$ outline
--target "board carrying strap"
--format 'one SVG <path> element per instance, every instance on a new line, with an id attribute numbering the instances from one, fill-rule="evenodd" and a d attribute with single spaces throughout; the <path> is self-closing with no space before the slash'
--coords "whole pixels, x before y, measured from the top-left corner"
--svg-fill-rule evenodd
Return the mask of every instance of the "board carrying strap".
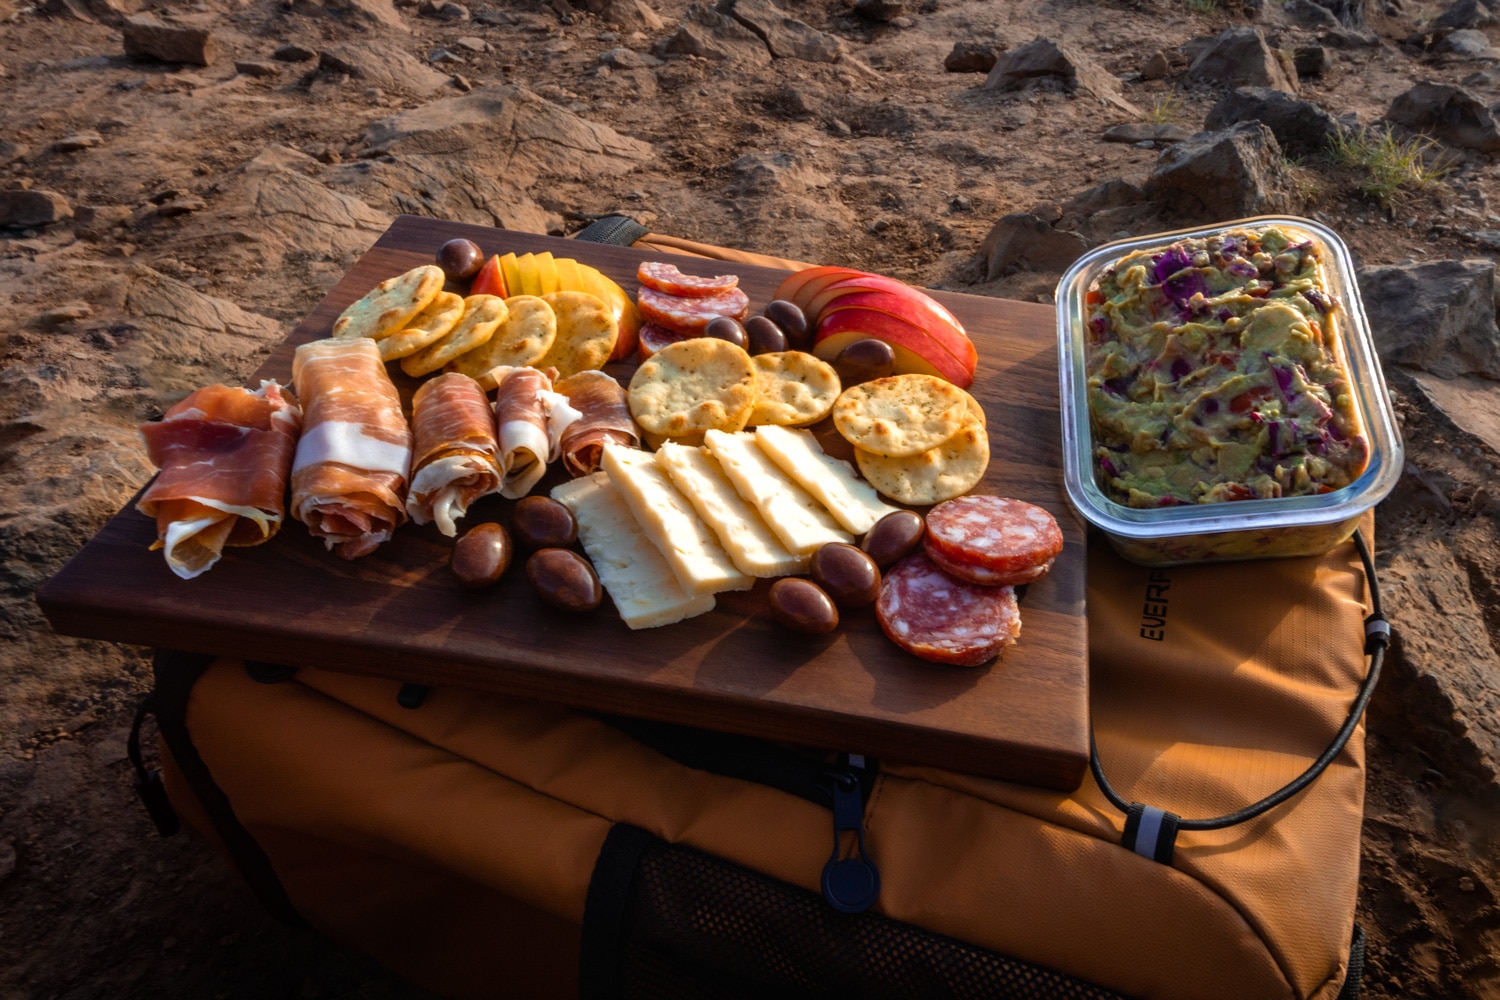
<path id="1" fill-rule="evenodd" d="M 647 234 L 649 230 L 634 220 L 621 215 L 613 215 L 599 218 L 572 237 L 578 240 L 616 246 L 628 247 Z"/>
<path id="2" fill-rule="evenodd" d="M 1362 563 L 1371 599 L 1372 612 L 1364 621 L 1364 653 L 1370 657 L 1370 665 L 1353 701 L 1343 725 L 1323 753 L 1301 774 L 1286 785 L 1257 802 L 1227 815 L 1203 819 L 1182 819 L 1173 813 L 1141 803 L 1130 803 L 1112 787 L 1105 776 L 1091 724 L 1090 729 L 1090 768 L 1095 781 L 1107 799 L 1128 816 L 1120 844 L 1134 852 L 1163 864 L 1171 864 L 1177 836 L 1182 830 L 1216 830 L 1246 822 L 1285 802 L 1306 788 L 1340 755 L 1355 731 L 1378 682 L 1385 653 L 1392 635 L 1390 623 L 1384 618 L 1378 582 L 1371 554 L 1362 534 L 1356 531 L 1353 538 Z"/>

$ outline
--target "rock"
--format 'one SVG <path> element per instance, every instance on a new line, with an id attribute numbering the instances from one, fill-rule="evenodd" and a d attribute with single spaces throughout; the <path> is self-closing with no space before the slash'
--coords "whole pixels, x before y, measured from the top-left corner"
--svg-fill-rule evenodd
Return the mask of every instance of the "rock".
<path id="1" fill-rule="evenodd" d="M 213 35 L 207 29 L 167 24 L 148 14 L 125 17 L 123 33 L 125 54 L 134 58 L 148 58 L 170 63 L 183 63 L 204 66 L 210 66 L 216 57 L 217 44 Z"/>
<path id="2" fill-rule="evenodd" d="M 1432 51 L 1439 54 L 1449 54 L 1467 57 L 1482 56 L 1490 50 L 1490 41 L 1483 31 L 1475 29 L 1459 29 L 1446 34 L 1434 45 Z"/>
<path id="3" fill-rule="evenodd" d="M 1146 142 L 1166 144 L 1178 142 L 1188 139 L 1193 133 L 1182 127 L 1166 123 L 1159 124 L 1140 122 L 1129 122 L 1111 127 L 1103 132 L 1101 138 L 1108 142 L 1135 143 Z"/>
<path id="4" fill-rule="evenodd" d="M 47 190 L 0 190 L 0 227 L 23 228 L 43 227 L 72 218 L 73 211 L 67 199 L 59 193 Z"/>
<path id="5" fill-rule="evenodd" d="M 6 139 L 0 138 L 0 166 L 5 166 L 26 155 L 30 151 L 25 145 Z"/>
<path id="6" fill-rule="evenodd" d="M 1277 212 L 1286 206 L 1281 164 L 1282 152 L 1271 130 L 1260 122 L 1244 122 L 1224 131 L 1201 133 L 1164 151 L 1146 185 L 1147 194 L 1173 214 L 1188 219 L 1209 222 Z"/>
<path id="7" fill-rule="evenodd" d="M 664 58 L 674 55 L 699 57 L 720 62 L 741 62 L 761 66 L 768 65 L 773 59 L 762 38 L 734 18 L 720 13 L 698 2 L 691 2 L 676 29 L 669 35 L 656 43 L 652 53 Z"/>
<path id="8" fill-rule="evenodd" d="M 410 27 L 397 11 L 391 0 L 322 0 L 325 9 L 345 16 L 349 19 L 363 24 L 374 25 L 403 32 L 410 32 Z"/>
<path id="9" fill-rule="evenodd" d="M 454 41 L 455 46 L 472 53 L 481 54 L 491 52 L 491 46 L 484 39 L 472 36 L 463 36 Z"/>
<path id="10" fill-rule="evenodd" d="M 88 241 L 98 241 L 106 237 L 115 226 L 126 221 L 132 213 L 129 207 L 116 205 L 84 205 L 77 208 L 74 215 L 75 235 L 80 239 Z"/>
<path id="11" fill-rule="evenodd" d="M 247 60 L 235 62 L 235 68 L 237 73 L 247 76 L 266 79 L 279 77 L 281 68 L 276 62 Z"/>
<path id="12" fill-rule="evenodd" d="M 625 47 L 618 47 L 604 52 L 599 58 L 599 63 L 614 69 L 626 70 L 651 68 L 662 65 L 662 61 L 651 55 L 640 53 Z"/>
<path id="13" fill-rule="evenodd" d="M 1385 363 L 1414 367 L 1446 379 L 1472 374 L 1500 380 L 1500 331 L 1496 319 L 1495 261 L 1485 259 L 1449 260 L 1361 268 L 1355 273 L 1378 352 Z"/>
<path id="14" fill-rule="evenodd" d="M 273 54 L 274 59 L 287 62 L 304 62 L 317 58 L 318 54 L 315 50 L 293 43 L 287 43 L 278 47 Z"/>
<path id="15" fill-rule="evenodd" d="M 1458 0 L 1430 23 L 1429 27 L 1438 32 L 1449 32 L 1459 30 L 1476 28 L 1493 23 L 1496 17 L 1478 0 Z"/>
<path id="16" fill-rule="evenodd" d="M 86 131 L 70 135 L 53 143 L 49 148 L 52 153 L 69 153 L 99 146 L 103 142 L 103 138 L 97 131 Z"/>
<path id="17" fill-rule="evenodd" d="M 1269 46 L 1262 31 L 1253 27 L 1226 28 L 1189 66 L 1188 75 L 1191 79 L 1234 86 L 1268 87 L 1293 93 L 1297 91 L 1296 70 Z"/>
<path id="18" fill-rule="evenodd" d="M 900 0 L 856 0 L 854 7 L 855 15 L 865 20 L 877 23 L 888 23 L 901 16 L 905 10 L 905 3 Z"/>
<path id="19" fill-rule="evenodd" d="M 608 0 L 599 12 L 599 16 L 605 21 L 628 31 L 640 31 L 652 34 L 659 33 L 666 24 L 653 9 L 641 0 Z"/>
<path id="20" fill-rule="evenodd" d="M 469 9 L 465 6 L 452 0 L 430 0 L 419 7 L 419 13 L 424 16 L 446 21 L 463 22 L 470 20 L 471 15 Z"/>
<path id="21" fill-rule="evenodd" d="M 1282 5 L 1282 14 L 1292 23 L 1305 28 L 1338 28 L 1342 26 L 1338 17 L 1325 5 L 1309 0 L 1293 0 Z"/>
<path id="22" fill-rule="evenodd" d="M 1170 63 L 1166 54 L 1159 50 L 1146 59 L 1139 70 L 1142 81 L 1151 81 L 1163 79 L 1167 76 L 1170 70 Z"/>
<path id="23" fill-rule="evenodd" d="M 0 842 L 0 883 L 4 882 L 14 874 L 17 864 L 17 853 L 13 841 L 7 839 Z"/>
<path id="24" fill-rule="evenodd" d="M 944 60 L 944 69 L 948 72 L 981 72 L 988 73 L 995 65 L 1002 50 L 1001 46 L 970 41 L 961 41 L 956 43 Z"/>
<path id="25" fill-rule="evenodd" d="M 38 322 L 46 326 L 58 326 L 63 324 L 90 317 L 93 313 L 92 307 L 88 303 L 80 302 L 72 302 L 44 311 L 38 318 Z"/>
<path id="26" fill-rule="evenodd" d="M 1431 136 L 1450 145 L 1491 153 L 1500 151 L 1500 124 L 1491 110 L 1475 96 L 1460 88 L 1442 84 L 1422 82 L 1394 98 L 1386 114 L 1386 119 L 1412 131 Z"/>
<path id="27" fill-rule="evenodd" d="M 834 63 L 839 61 L 843 53 L 843 43 L 836 37 L 817 30 L 803 22 L 792 17 L 768 0 L 720 0 L 715 9 L 720 13 L 732 17 L 761 39 L 774 58 L 793 58 L 809 62 Z"/>
<path id="28" fill-rule="evenodd" d="M 1260 87 L 1241 87 L 1227 93 L 1215 104 L 1206 117 L 1204 125 L 1205 130 L 1218 131 L 1243 121 L 1260 121 L 1270 128 L 1285 153 L 1291 156 L 1308 156 L 1326 152 L 1331 139 L 1338 135 L 1341 129 L 1338 119 L 1315 103 L 1298 100 L 1282 91 Z"/>
<path id="29" fill-rule="evenodd" d="M 1319 39 L 1322 43 L 1341 49 L 1352 49 L 1377 47 L 1381 44 L 1379 36 L 1370 31 L 1354 31 L 1340 27 L 1336 27 L 1324 31 L 1319 34 Z"/>
<path id="30" fill-rule="evenodd" d="M 799 194 L 831 187 L 833 183 L 831 176 L 818 170 L 802 159 L 788 152 L 755 152 L 742 155 L 730 164 L 730 171 L 734 179 L 734 190 L 737 195 L 760 198 L 776 195 Z"/>
<path id="31" fill-rule="evenodd" d="M 320 71 L 345 74 L 382 90 L 400 91 L 425 96 L 448 84 L 448 76 L 430 68 L 398 46 L 375 40 L 335 45 L 318 53 Z"/>
<path id="32" fill-rule="evenodd" d="M 1442 413 L 1464 432 L 1478 439 L 1489 450 L 1500 456 L 1500 397 L 1500 387 L 1492 380 L 1474 376 L 1464 376 L 1448 379 L 1439 378 L 1420 371 L 1413 370 L 1402 372 Z"/>
<path id="33" fill-rule="evenodd" d="M 206 207 L 206 202 L 201 198 L 190 195 L 179 195 L 164 201 L 156 207 L 155 214 L 159 217 L 171 217 L 183 215 L 201 210 Z"/>
<path id="34" fill-rule="evenodd" d="M 1320 45 L 1297 46 L 1293 53 L 1293 64 L 1300 78 L 1311 78 L 1320 77 L 1327 73 L 1332 64 L 1332 53 L 1328 47 Z"/>
<path id="35" fill-rule="evenodd" d="M 1056 230 L 1049 222 L 1032 213 L 1016 213 L 1004 216 L 993 225 L 985 237 L 981 247 L 981 259 L 985 262 L 986 280 L 994 280 L 1018 270 L 1049 272 L 1063 272 L 1088 249 L 1088 243 L 1077 233 Z"/>
<path id="36" fill-rule="evenodd" d="M 1010 92 L 1032 89 L 1040 89 L 1071 94 L 1081 91 L 1139 117 L 1139 111 L 1122 98 L 1120 82 L 1113 74 L 1084 57 L 1070 46 L 1045 38 L 1038 39 L 1005 53 L 990 72 L 981 89 Z"/>
<path id="37" fill-rule="evenodd" d="M 114 27 L 120 25 L 127 13 L 126 9 L 115 0 L 47 0 L 39 6 L 43 14 L 53 17 L 67 17 L 81 21 L 90 22 L 96 21 Z"/>

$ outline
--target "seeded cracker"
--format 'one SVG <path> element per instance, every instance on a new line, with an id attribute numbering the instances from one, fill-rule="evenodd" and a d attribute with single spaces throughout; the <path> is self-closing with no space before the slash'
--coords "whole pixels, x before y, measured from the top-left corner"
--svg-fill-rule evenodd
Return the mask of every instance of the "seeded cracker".
<path id="1" fill-rule="evenodd" d="M 341 339 L 367 337 L 378 340 L 403 329 L 442 291 L 445 279 L 443 271 L 435 265 L 424 265 L 383 281 L 363 297 L 348 307 L 333 324 L 332 336 Z"/>
<path id="2" fill-rule="evenodd" d="M 542 298 L 554 311 L 556 318 L 556 336 L 549 350 L 534 366 L 544 370 L 549 367 L 557 369 L 560 377 L 567 377 L 582 371 L 602 368 L 613 351 L 618 334 L 618 325 L 610 308 L 597 296 L 586 292 L 570 290 L 545 294 Z"/>
<path id="3" fill-rule="evenodd" d="M 642 363 L 632 378 L 628 392 L 630 411 L 650 439 L 701 437 L 706 430 L 737 432 L 745 428 L 757 398 L 755 368 L 747 351 L 722 339 L 699 337 L 670 344 Z"/>
<path id="4" fill-rule="evenodd" d="M 457 325 L 445 336 L 419 352 L 402 359 L 400 363 L 402 369 L 408 376 L 419 377 L 434 372 L 457 357 L 486 343 L 506 317 L 507 309 L 504 300 L 497 296 L 481 294 L 464 298 L 464 312 Z"/>
<path id="5" fill-rule="evenodd" d="M 957 433 L 966 420 L 968 394 L 951 383 L 931 375 L 905 374 L 874 380 L 846 389 L 834 405 L 832 413 L 835 426 L 841 435 L 859 450 L 890 459 L 919 455 L 946 441 Z"/>
<path id="6" fill-rule="evenodd" d="M 855 450 L 856 463 L 866 480 L 880 493 L 897 502 L 915 505 L 930 505 L 962 495 L 978 484 L 983 477 L 989 462 L 989 444 L 985 428 L 977 419 L 969 418 L 957 434 L 938 446 L 915 456 L 892 458 L 881 456 L 859 449 Z"/>
<path id="7" fill-rule="evenodd" d="M 756 372 L 758 398 L 747 426 L 774 425 L 797 427 L 813 424 L 827 416 L 840 393 L 841 385 L 838 375 L 830 365 L 809 353 L 797 351 L 756 354 L 752 359 Z"/>
<path id="8" fill-rule="evenodd" d="M 411 320 L 405 329 L 377 340 L 382 360 L 387 362 L 410 356 L 441 339 L 457 325 L 464 312 L 463 296 L 442 290 L 433 300 L 429 306 Z"/>
<path id="9" fill-rule="evenodd" d="M 496 389 L 496 382 L 490 373 L 496 366 L 536 367 L 539 360 L 547 354 L 557 336 L 557 319 L 552 307 L 539 296 L 517 295 L 505 299 L 507 317 L 484 344 L 459 356 L 447 364 L 446 369 L 459 372 L 475 379 L 486 392 Z"/>

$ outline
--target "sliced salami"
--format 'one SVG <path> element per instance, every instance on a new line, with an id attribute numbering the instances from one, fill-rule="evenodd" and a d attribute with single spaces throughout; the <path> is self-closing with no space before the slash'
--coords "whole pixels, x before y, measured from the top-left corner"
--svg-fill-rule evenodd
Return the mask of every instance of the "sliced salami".
<path id="1" fill-rule="evenodd" d="M 690 336 L 700 335 L 711 320 L 721 316 L 743 319 L 749 313 L 749 298 L 744 292 L 736 288 L 709 296 L 685 297 L 665 294 L 650 288 L 641 288 L 636 301 L 644 320 Z"/>
<path id="2" fill-rule="evenodd" d="M 981 586 L 995 587 L 1004 586 L 1020 586 L 1042 578 L 1051 567 L 1053 559 L 1032 569 L 1001 573 L 980 566 L 951 559 L 938 550 L 923 545 L 924 550 L 933 563 L 945 572 L 958 579 Z"/>
<path id="3" fill-rule="evenodd" d="M 935 505 L 927 514 L 924 544 L 927 551 L 938 554 L 945 563 L 972 566 L 1004 586 L 1032 581 L 1044 573 L 1064 547 L 1061 529 L 1051 514 L 1040 507 L 1018 500 L 993 496 L 964 496 Z"/>
<path id="4" fill-rule="evenodd" d="M 875 613 L 883 631 L 899 647 L 925 660 L 961 666 L 978 666 L 989 661 L 1017 639 L 1022 625 L 1013 587 L 978 586 L 946 575 L 923 551 L 906 557 L 884 575 Z"/>
<path id="5" fill-rule="evenodd" d="M 738 279 L 737 275 L 723 275 L 708 277 L 684 274 L 672 263 L 653 261 L 640 263 L 637 272 L 638 281 L 644 286 L 667 295 L 691 298 L 713 296 L 737 287 Z"/>

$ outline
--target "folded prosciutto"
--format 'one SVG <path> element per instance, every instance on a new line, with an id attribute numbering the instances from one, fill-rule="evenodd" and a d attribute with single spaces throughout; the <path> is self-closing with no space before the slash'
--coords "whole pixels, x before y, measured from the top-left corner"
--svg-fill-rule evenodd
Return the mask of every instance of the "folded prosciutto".
<path id="1" fill-rule="evenodd" d="M 494 415 L 485 392 L 472 377 L 451 371 L 428 380 L 417 389 L 412 402 L 412 429 L 415 441 L 410 485 L 405 510 L 418 525 L 436 521 L 439 531 L 450 538 L 458 534 L 455 523 L 480 496 L 500 491 L 502 476 Z"/>
<path id="2" fill-rule="evenodd" d="M 150 459 L 161 471 L 136 506 L 140 511 L 157 522 L 157 541 L 152 547 L 163 549 L 168 566 L 182 579 L 193 579 L 217 563 L 225 546 L 252 546 L 266 541 L 278 531 L 284 518 L 284 496 L 303 414 L 294 399 L 275 382 L 263 382 L 258 392 L 219 384 L 200 388 L 169 409 L 160 421 L 141 426 Z"/>
<path id="3" fill-rule="evenodd" d="M 304 407 L 304 427 L 293 464 L 291 513 L 342 557 L 350 560 L 373 552 L 405 520 L 404 493 L 413 442 L 397 390 L 389 378 L 375 341 L 366 338 L 316 340 L 298 347 L 293 359 L 293 385 Z"/>
<path id="4" fill-rule="evenodd" d="M 570 474 L 575 478 L 589 475 L 599 469 L 604 444 L 610 442 L 633 448 L 640 446 L 639 429 L 630 411 L 626 390 L 610 375 L 598 370 L 585 370 L 558 381 L 554 389 L 566 396 L 580 416 L 562 432 L 560 443 L 563 461 Z"/>
<path id="5" fill-rule="evenodd" d="M 512 500 L 527 495 L 545 473 L 547 464 L 557 458 L 561 452 L 560 441 L 564 432 L 579 416 L 566 397 L 553 389 L 551 376 L 535 368 L 501 366 L 490 371 L 497 383 L 495 409 L 504 474 L 501 495 Z"/>

